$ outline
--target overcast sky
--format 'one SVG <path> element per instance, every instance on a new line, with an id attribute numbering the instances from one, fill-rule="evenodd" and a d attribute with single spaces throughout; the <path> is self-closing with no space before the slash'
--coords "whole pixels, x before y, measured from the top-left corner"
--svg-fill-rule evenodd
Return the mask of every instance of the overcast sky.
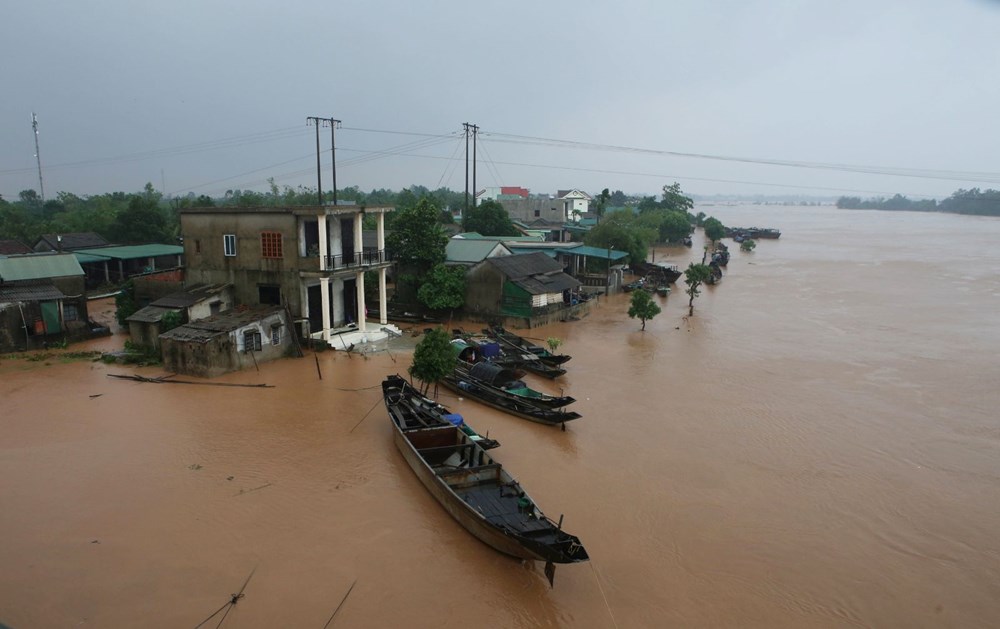
<path id="1" fill-rule="evenodd" d="M 1000 188 L 1000 3 L 995 0 L 664 0 L 600 2 L 581 0 L 488 2 L 389 0 L 343 1 L 181 0 L 154 2 L 136 0 L 4 1 L 0 19 L 0 195 L 12 201 L 22 189 L 39 189 L 31 114 L 37 113 L 45 195 L 138 191 L 148 182 L 167 193 L 221 195 L 230 188 L 265 190 L 270 176 L 279 187 L 316 186 L 315 133 L 306 116 L 336 117 L 337 186 L 398 189 L 414 184 L 465 190 L 463 121 L 479 125 L 477 187 L 521 185 L 538 194 L 569 188 L 653 193 L 675 180 L 689 193 L 946 196 L 958 188 Z M 331 186 L 330 129 L 321 129 L 323 189 Z M 809 168 L 760 163 L 794 162 Z M 886 170 L 920 176 L 887 176 Z"/>

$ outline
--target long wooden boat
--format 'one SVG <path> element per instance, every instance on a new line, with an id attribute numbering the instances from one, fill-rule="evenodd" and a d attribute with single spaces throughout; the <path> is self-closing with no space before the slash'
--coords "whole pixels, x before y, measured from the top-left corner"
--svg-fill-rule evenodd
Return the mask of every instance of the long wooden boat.
<path id="1" fill-rule="evenodd" d="M 465 433 L 472 441 L 477 443 L 484 449 L 492 449 L 500 446 L 497 440 L 481 436 L 465 422 L 461 415 L 450 411 L 439 403 L 420 394 L 418 390 L 399 375 L 390 375 L 383 381 L 382 386 L 384 398 L 392 397 L 396 402 L 394 408 L 394 418 L 403 430 L 418 430 L 428 428 L 455 427 Z"/>
<path id="2" fill-rule="evenodd" d="M 560 425 L 565 429 L 565 422 L 580 418 L 580 414 L 573 411 L 568 411 L 557 408 L 549 408 L 539 405 L 529 398 L 506 391 L 471 376 L 470 367 L 463 365 L 460 361 L 453 372 L 439 382 L 447 388 L 461 395 L 472 398 L 480 402 L 513 415 L 539 423 L 550 425 Z M 476 363 L 497 369 L 498 365 L 487 363 Z"/>
<path id="3" fill-rule="evenodd" d="M 527 339 L 507 330 L 501 326 L 495 325 L 483 330 L 484 334 L 498 341 L 501 345 L 517 352 L 534 354 L 543 363 L 551 365 L 560 365 L 571 359 L 571 355 L 563 354 L 555 354 L 543 347 L 532 342 Z"/>
<path id="4" fill-rule="evenodd" d="M 564 368 L 542 362 L 539 357 L 531 353 L 503 347 L 500 342 L 485 335 L 477 335 L 461 333 L 456 333 L 456 339 L 471 348 L 464 352 L 465 359 L 469 362 L 479 362 L 485 360 L 521 372 L 531 372 L 547 378 L 553 379 L 566 373 Z"/>
<path id="5" fill-rule="evenodd" d="M 561 395 L 555 396 L 530 388 L 520 379 L 516 372 L 504 366 L 488 362 L 468 363 L 460 360 L 455 368 L 455 376 L 461 380 L 478 383 L 498 396 L 508 396 L 516 400 L 547 409 L 563 408 L 576 401 L 574 397 Z"/>
<path id="6" fill-rule="evenodd" d="M 517 558 L 546 561 L 545 572 L 551 583 L 555 563 L 575 563 L 589 560 L 588 553 L 578 538 L 561 529 L 562 516 L 558 523 L 545 516 L 517 480 L 468 435 L 453 426 L 441 426 L 410 429 L 402 418 L 408 412 L 403 402 L 405 396 L 394 381 L 383 385 L 384 401 L 394 429 L 394 442 L 408 464 L 421 482 L 446 510 L 465 528 L 476 537 L 500 552 Z"/>

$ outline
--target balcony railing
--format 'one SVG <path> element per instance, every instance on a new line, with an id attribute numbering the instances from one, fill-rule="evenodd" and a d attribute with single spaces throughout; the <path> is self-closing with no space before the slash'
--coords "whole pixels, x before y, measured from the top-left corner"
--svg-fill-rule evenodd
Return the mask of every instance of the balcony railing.
<path id="1" fill-rule="evenodd" d="M 367 267 L 387 263 L 392 261 L 392 256 L 385 250 L 367 250 L 362 252 L 357 252 L 353 254 L 342 255 L 328 255 L 325 259 L 325 270 L 335 270 Z"/>

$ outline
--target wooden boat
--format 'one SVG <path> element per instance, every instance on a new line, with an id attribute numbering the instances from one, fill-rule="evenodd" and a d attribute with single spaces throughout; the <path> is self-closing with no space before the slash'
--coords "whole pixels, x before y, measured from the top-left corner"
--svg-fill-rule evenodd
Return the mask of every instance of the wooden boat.
<path id="1" fill-rule="evenodd" d="M 517 352 L 530 353 L 536 356 L 544 363 L 551 365 L 560 365 L 570 360 L 571 356 L 564 354 L 555 354 L 541 346 L 531 342 L 523 337 L 511 332 L 501 326 L 495 325 L 483 330 L 484 334 L 496 340 L 503 346 Z"/>
<path id="2" fill-rule="evenodd" d="M 455 392 L 518 417 L 543 424 L 564 426 L 565 422 L 580 418 L 580 414 L 573 411 L 567 411 L 556 408 L 548 408 L 539 405 L 522 396 L 516 395 L 465 376 L 461 369 L 457 368 L 454 372 L 441 380 L 441 384 Z"/>
<path id="3" fill-rule="evenodd" d="M 665 297 L 670 294 L 671 288 L 667 285 L 659 285 L 656 289 L 656 293 L 661 296 Z"/>
<path id="4" fill-rule="evenodd" d="M 527 371 L 552 379 L 565 374 L 566 370 L 558 366 L 546 364 L 537 356 L 529 352 L 518 351 L 502 347 L 499 341 L 486 336 L 482 336 L 459 333 L 455 333 L 456 340 L 466 344 L 470 348 L 459 355 L 460 359 L 472 362 L 488 361 L 520 372 L 519 378 Z"/>
<path id="5" fill-rule="evenodd" d="M 384 401 L 394 429 L 394 442 L 408 464 L 421 482 L 446 510 L 467 530 L 480 540 L 502 553 L 518 558 L 546 561 L 545 572 L 552 584 L 555 563 L 574 563 L 587 561 L 589 557 L 579 538 L 561 530 L 562 517 L 557 524 L 542 513 L 533 500 L 514 478 L 476 442 L 454 426 L 441 426 L 409 429 L 401 418 L 408 413 L 403 402 L 405 397 L 394 381 L 383 385 Z"/>
<path id="6" fill-rule="evenodd" d="M 517 376 L 515 371 L 497 364 L 488 362 L 481 362 L 472 364 L 459 361 L 455 369 L 455 375 L 458 379 L 479 384 L 498 396 L 508 396 L 517 401 L 523 402 L 546 409 L 562 408 L 576 401 L 572 396 L 555 396 L 547 394 L 529 387 Z"/>
<path id="7" fill-rule="evenodd" d="M 660 283 L 673 284 L 683 273 L 674 265 L 663 265 L 650 263 L 642 261 L 632 265 L 634 272 L 644 277 L 647 283 L 660 284 Z"/>
<path id="8" fill-rule="evenodd" d="M 481 436 L 465 423 L 461 415 L 450 411 L 442 405 L 420 394 L 418 390 L 398 374 L 387 377 L 382 384 L 384 398 L 392 397 L 395 401 L 392 413 L 394 419 L 403 431 L 431 428 L 456 427 L 484 449 L 497 448 L 500 444 L 496 440 Z"/>

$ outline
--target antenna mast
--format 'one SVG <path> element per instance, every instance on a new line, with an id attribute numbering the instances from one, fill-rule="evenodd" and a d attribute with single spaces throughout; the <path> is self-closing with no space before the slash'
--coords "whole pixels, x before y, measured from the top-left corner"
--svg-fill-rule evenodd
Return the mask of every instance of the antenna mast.
<path id="1" fill-rule="evenodd" d="M 40 193 L 41 200 L 44 202 L 45 198 L 40 157 L 38 134 L 38 124 L 36 114 L 32 111 L 32 125 L 34 134 L 35 146 L 36 151 L 35 155 L 37 163 Z"/>

